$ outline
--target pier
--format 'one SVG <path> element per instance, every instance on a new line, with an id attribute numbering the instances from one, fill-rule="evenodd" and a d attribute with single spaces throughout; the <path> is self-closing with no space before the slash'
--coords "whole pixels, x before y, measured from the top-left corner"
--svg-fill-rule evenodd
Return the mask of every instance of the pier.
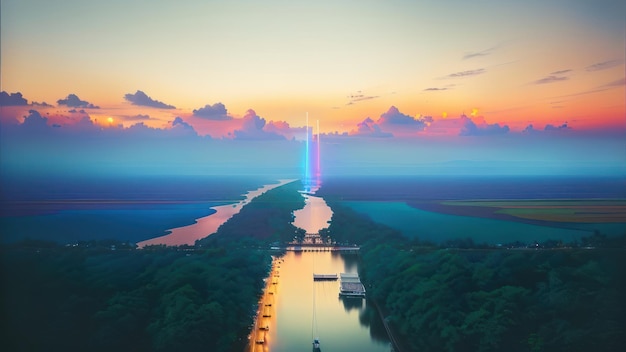
<path id="1" fill-rule="evenodd" d="M 315 274 L 314 272 L 313 276 L 313 280 L 316 281 L 336 281 L 338 278 L 337 274 Z"/>

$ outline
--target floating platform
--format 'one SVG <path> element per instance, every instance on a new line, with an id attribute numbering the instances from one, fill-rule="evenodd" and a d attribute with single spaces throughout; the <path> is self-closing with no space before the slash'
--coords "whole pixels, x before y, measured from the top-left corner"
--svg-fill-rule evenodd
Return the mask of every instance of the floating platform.
<path id="1" fill-rule="evenodd" d="M 365 289 L 363 285 L 360 281 L 358 274 L 352 273 L 341 273 L 340 276 L 341 280 L 340 285 L 340 289 L 339 296 L 349 297 L 364 298 L 366 293 Z"/>
<path id="2" fill-rule="evenodd" d="M 337 274 L 313 274 L 313 280 L 316 281 L 334 281 L 338 279 L 338 278 Z"/>

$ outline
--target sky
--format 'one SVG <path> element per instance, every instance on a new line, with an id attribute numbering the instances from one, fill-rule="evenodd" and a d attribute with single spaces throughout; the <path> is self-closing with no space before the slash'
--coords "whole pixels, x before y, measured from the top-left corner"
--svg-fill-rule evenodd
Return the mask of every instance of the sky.
<path id="1" fill-rule="evenodd" d="M 626 111 L 625 100 L 626 4 L 619 0 L 473 1 L 146 1 L 2 0 L 0 17 L 0 119 L 3 169 L 15 170 L 129 170 L 155 172 L 167 165 L 168 172 L 245 172 L 246 167 L 282 170 L 301 164 L 306 118 L 322 140 L 323 170 L 339 173 L 385 172 L 416 173 L 457 172 L 626 174 Z"/>

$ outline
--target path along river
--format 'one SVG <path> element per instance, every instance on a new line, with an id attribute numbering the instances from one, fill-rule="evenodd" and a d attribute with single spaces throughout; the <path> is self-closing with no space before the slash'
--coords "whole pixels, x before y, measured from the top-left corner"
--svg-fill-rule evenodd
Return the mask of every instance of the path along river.
<path id="1" fill-rule="evenodd" d="M 374 307 L 363 298 L 339 298 L 339 281 L 313 281 L 313 273 L 329 274 L 354 273 L 358 272 L 358 262 L 356 254 L 342 254 L 328 251 L 316 252 L 287 252 L 286 255 L 274 261 L 272 273 L 268 279 L 267 288 L 259 305 L 260 312 L 251 337 L 250 349 L 254 351 L 267 351 L 276 352 L 311 351 L 313 338 L 319 337 L 321 351 L 390 351 L 390 344 L 383 326 Z M 306 208 L 294 213 L 296 226 L 302 227 L 309 233 L 314 233 L 327 226 L 332 212 L 322 198 L 306 195 Z"/>

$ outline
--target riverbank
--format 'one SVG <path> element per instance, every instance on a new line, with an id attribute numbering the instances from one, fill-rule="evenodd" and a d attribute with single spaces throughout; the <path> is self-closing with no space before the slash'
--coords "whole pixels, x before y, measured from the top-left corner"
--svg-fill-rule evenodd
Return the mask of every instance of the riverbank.
<path id="1" fill-rule="evenodd" d="M 373 300 L 370 300 L 374 305 L 380 318 L 383 325 L 386 331 L 392 347 L 393 351 L 394 352 L 404 352 L 403 348 L 401 348 L 400 344 L 396 338 L 393 330 L 389 325 L 387 320 L 382 310 L 378 304 Z"/>
<path id="2" fill-rule="evenodd" d="M 194 224 L 168 230 L 169 234 L 144 241 L 138 243 L 139 249 L 149 245 L 165 245 L 169 246 L 186 245 L 193 245 L 195 241 L 211 235 L 217 232 L 218 228 L 241 210 L 246 205 L 255 198 L 264 193 L 273 189 L 295 181 L 297 180 L 279 180 L 277 184 L 271 184 L 265 185 L 255 190 L 247 192 L 244 199 L 234 204 L 230 204 L 212 207 L 214 211 L 212 214 L 195 220 Z"/>
<path id="3" fill-rule="evenodd" d="M 267 351 L 270 343 L 269 331 L 276 328 L 275 305 L 274 295 L 278 292 L 275 289 L 279 282 L 279 273 L 280 265 L 284 259 L 273 257 L 271 265 L 271 269 L 268 276 L 265 280 L 265 285 L 263 293 L 259 300 L 253 326 L 248 337 L 248 346 L 247 351 L 252 352 L 260 352 Z"/>

